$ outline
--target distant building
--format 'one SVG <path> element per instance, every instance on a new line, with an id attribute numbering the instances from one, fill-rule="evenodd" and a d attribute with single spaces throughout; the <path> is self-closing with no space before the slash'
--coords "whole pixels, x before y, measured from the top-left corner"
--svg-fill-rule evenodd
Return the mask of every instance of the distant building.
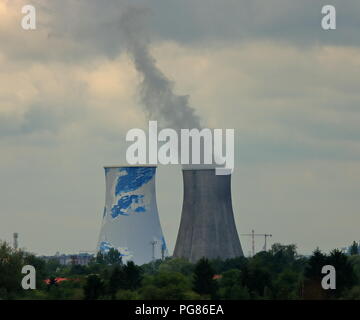
<path id="1" fill-rule="evenodd" d="M 59 261 L 58 262 L 62 265 L 87 265 L 94 258 L 94 254 L 87 253 L 71 254 L 65 255 L 67 254 L 61 254 L 57 253 L 56 255 L 52 256 L 42 256 L 41 258 L 47 261 L 54 259 Z"/>

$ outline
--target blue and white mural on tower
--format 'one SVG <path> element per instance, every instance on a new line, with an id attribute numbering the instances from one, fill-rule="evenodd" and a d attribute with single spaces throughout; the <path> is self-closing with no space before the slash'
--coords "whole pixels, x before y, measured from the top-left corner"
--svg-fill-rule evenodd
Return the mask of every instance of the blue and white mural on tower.
<path id="1" fill-rule="evenodd" d="M 153 259 L 153 253 L 155 259 L 159 259 L 167 255 L 167 249 L 165 240 L 162 231 L 159 219 L 156 200 L 155 185 L 155 179 L 156 167 L 127 166 L 125 167 L 105 167 L 106 187 L 106 197 L 101 230 L 97 250 L 106 253 L 112 248 L 116 248 L 120 253 L 124 262 L 131 260 L 138 264 L 147 263 Z"/>
<path id="2" fill-rule="evenodd" d="M 139 190 L 142 186 L 150 181 L 154 177 L 155 173 L 155 167 L 130 167 L 126 168 L 119 168 L 120 175 L 118 178 L 115 188 L 115 195 L 117 198 L 117 202 L 111 209 L 111 217 L 116 218 L 120 215 L 128 215 L 146 211 L 145 206 L 145 198 L 143 194 L 132 194 L 137 190 Z"/>

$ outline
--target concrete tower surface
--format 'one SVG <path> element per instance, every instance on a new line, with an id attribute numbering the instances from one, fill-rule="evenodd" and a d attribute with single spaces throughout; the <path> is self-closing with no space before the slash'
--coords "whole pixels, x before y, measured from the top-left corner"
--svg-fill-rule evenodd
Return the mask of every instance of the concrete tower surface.
<path id="1" fill-rule="evenodd" d="M 167 255 L 166 244 L 163 235 L 159 219 L 156 200 L 155 185 L 155 179 L 156 167 L 152 166 L 125 166 L 121 167 L 105 167 L 106 193 L 106 197 L 101 230 L 97 250 L 104 253 L 108 252 L 112 248 L 118 249 L 122 256 L 124 262 L 131 260 L 138 264 L 147 263 L 154 259 L 159 259 Z"/>
<path id="2" fill-rule="evenodd" d="M 241 246 L 234 219 L 231 195 L 231 175 L 215 175 L 215 169 L 183 169 L 184 195 L 180 227 L 174 252 L 174 256 L 187 259 L 191 262 L 195 262 L 204 257 L 211 259 L 219 258 L 224 259 L 243 256 L 243 252 Z"/>

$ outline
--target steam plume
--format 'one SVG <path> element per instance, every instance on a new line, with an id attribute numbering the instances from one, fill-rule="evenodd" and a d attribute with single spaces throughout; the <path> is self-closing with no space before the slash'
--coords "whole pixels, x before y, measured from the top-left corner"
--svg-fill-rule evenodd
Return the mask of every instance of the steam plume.
<path id="1" fill-rule="evenodd" d="M 194 109 L 189 106 L 188 96 L 178 95 L 174 93 L 173 89 L 174 85 L 162 72 L 156 65 L 156 61 L 151 55 L 149 51 L 149 42 L 143 25 L 144 17 L 148 12 L 142 8 L 136 7 L 129 7 L 123 14 L 121 20 L 121 28 L 124 34 L 128 52 L 134 63 L 136 69 L 142 78 L 139 90 L 141 102 L 149 119 L 158 121 L 160 126 L 169 127 L 178 130 L 182 128 L 200 128 L 200 122 L 199 117 L 195 114 Z"/>

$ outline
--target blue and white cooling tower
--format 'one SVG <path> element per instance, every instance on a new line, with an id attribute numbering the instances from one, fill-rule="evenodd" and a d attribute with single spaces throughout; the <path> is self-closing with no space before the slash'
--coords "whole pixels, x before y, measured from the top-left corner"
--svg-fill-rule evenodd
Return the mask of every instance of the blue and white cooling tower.
<path id="1" fill-rule="evenodd" d="M 123 262 L 131 260 L 140 265 L 151 261 L 154 259 L 160 259 L 167 255 L 167 250 L 165 240 L 162 231 L 158 214 L 155 189 L 155 181 L 156 167 L 152 166 L 122 166 L 120 167 L 105 167 L 106 197 L 101 230 L 97 250 L 106 253 L 110 248 L 114 248 L 118 249 L 122 256 Z"/>

